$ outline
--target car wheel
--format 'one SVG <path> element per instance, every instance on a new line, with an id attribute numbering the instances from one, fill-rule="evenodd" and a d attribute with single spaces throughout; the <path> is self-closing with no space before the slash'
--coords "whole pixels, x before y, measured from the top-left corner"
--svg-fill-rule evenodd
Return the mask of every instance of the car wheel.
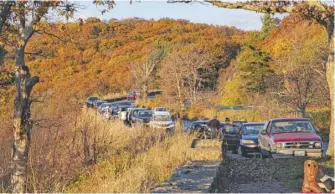
<path id="1" fill-rule="evenodd" d="M 238 150 L 238 154 L 244 157 L 248 156 L 247 155 L 247 153 L 241 149 L 241 146 L 239 146 Z"/>
<path id="2" fill-rule="evenodd" d="M 238 148 L 237 148 L 231 152 L 234 154 L 238 154 Z"/>

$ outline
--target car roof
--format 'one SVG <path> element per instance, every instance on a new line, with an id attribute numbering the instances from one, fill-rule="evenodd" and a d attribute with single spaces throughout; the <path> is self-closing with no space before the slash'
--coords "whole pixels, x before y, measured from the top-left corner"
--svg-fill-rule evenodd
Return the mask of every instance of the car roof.
<path id="1" fill-rule="evenodd" d="M 260 124 L 264 125 L 266 123 L 262 122 L 247 122 L 249 123 L 244 123 L 241 125 L 262 125 Z"/>
<path id="2" fill-rule="evenodd" d="M 198 120 L 196 121 L 195 121 L 191 124 L 196 123 L 206 123 L 210 121 L 208 120 Z"/>
<path id="3" fill-rule="evenodd" d="M 151 112 L 152 114 L 152 111 L 150 110 L 140 110 L 137 112 Z"/>
<path id="4" fill-rule="evenodd" d="M 170 112 L 166 111 L 154 111 L 154 114 L 155 116 L 160 115 L 170 115 Z"/>
<path id="5" fill-rule="evenodd" d="M 273 119 L 268 120 L 270 121 L 310 121 L 310 119 L 308 118 L 275 118 Z"/>
<path id="6" fill-rule="evenodd" d="M 165 108 L 166 110 L 166 107 L 161 107 L 163 106 L 159 107 L 155 107 L 155 109 L 160 108 Z"/>

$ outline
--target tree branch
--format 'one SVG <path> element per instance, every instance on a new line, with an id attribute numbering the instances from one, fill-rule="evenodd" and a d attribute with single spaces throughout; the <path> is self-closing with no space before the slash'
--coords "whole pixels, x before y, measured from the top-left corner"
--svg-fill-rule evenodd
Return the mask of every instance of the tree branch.
<path id="1" fill-rule="evenodd" d="M 257 1 L 237 2 L 233 3 L 214 0 L 204 0 L 209 3 L 210 3 L 215 6 L 223 8 L 232 9 L 241 9 L 263 13 L 273 13 L 271 14 L 278 13 L 291 13 L 293 10 L 293 3 L 292 3 L 288 1 Z"/>

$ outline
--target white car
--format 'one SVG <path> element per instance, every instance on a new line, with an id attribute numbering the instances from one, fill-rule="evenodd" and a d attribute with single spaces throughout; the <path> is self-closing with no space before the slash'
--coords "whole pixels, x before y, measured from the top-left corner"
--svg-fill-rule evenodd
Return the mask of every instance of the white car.
<path id="1" fill-rule="evenodd" d="M 149 125 L 151 126 L 149 127 L 155 128 L 166 129 L 168 131 L 173 131 L 175 129 L 175 125 L 171 118 L 171 116 L 169 112 L 165 111 L 155 111 Z"/>

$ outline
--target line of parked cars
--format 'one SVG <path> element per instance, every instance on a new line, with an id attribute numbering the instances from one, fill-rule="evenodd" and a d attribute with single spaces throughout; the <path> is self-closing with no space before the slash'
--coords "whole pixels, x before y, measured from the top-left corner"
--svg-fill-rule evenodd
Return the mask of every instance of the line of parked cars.
<path id="1" fill-rule="evenodd" d="M 96 108 L 97 112 L 104 116 L 108 108 L 111 115 L 111 117 L 108 117 L 108 120 L 113 119 L 118 119 L 121 110 L 127 111 L 127 118 L 128 122 L 131 126 L 138 125 L 142 125 L 147 126 L 153 128 L 157 128 L 164 129 L 168 132 L 173 132 L 175 129 L 175 124 L 168 109 L 164 107 L 157 107 L 153 110 L 149 110 L 148 108 L 141 108 L 136 106 L 131 100 L 127 100 L 115 102 L 108 102 L 104 100 L 99 99 L 96 97 L 88 97 L 87 102 L 87 107 Z"/>
<path id="2" fill-rule="evenodd" d="M 222 139 L 222 151 L 230 150 L 235 154 L 239 154 L 243 156 L 254 153 L 259 153 L 261 158 L 270 158 L 300 156 L 321 157 L 323 151 L 321 138 L 317 133 L 318 129 L 314 127 L 310 120 L 306 118 L 278 118 L 276 119 L 271 119 L 265 122 L 221 122 L 220 132 L 220 136 Z M 190 133 L 198 132 L 202 138 L 203 131 L 206 131 L 206 124 L 210 121 L 204 120 L 192 122 L 189 128 Z"/>

